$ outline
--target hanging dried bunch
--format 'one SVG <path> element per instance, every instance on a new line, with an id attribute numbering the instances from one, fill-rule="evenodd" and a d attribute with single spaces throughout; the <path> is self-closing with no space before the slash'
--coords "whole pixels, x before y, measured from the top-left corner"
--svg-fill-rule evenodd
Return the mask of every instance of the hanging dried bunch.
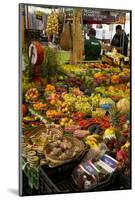
<path id="1" fill-rule="evenodd" d="M 63 33 L 61 35 L 60 45 L 62 49 L 67 51 L 72 49 L 72 26 L 68 21 L 65 25 Z"/>

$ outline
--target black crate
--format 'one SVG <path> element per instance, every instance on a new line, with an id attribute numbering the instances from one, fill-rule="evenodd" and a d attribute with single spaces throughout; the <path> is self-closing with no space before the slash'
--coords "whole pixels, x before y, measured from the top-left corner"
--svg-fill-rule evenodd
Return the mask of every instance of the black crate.
<path id="1" fill-rule="evenodd" d="M 49 168 L 49 167 L 45 165 L 40 168 L 40 179 L 39 183 L 40 187 L 40 192 L 41 194 L 54 193 L 67 193 L 80 192 L 81 190 L 77 188 L 77 187 L 74 182 L 71 175 L 74 168 L 77 164 L 76 162 L 72 162 L 72 163 L 62 165 L 62 166 L 57 167 L 53 168 Z M 96 191 L 101 191 L 116 190 L 127 189 L 131 189 L 131 183 L 130 178 L 125 176 L 123 173 L 119 172 L 115 172 L 104 182 L 90 189 L 89 192 Z"/>
<path id="2" fill-rule="evenodd" d="M 112 188 L 114 190 L 123 189 L 127 190 L 125 189 L 131 189 L 131 177 L 130 176 L 126 176 L 121 172 L 117 172 L 115 175 L 115 181 Z"/>
<path id="3" fill-rule="evenodd" d="M 75 190 L 75 185 L 70 175 L 71 175 L 72 172 L 74 168 L 80 162 L 78 161 L 74 161 L 69 163 L 56 167 L 52 168 L 51 168 L 46 165 L 41 166 L 39 171 L 40 171 L 39 179 L 40 191 L 42 193 L 61 193 L 70 192 Z"/>

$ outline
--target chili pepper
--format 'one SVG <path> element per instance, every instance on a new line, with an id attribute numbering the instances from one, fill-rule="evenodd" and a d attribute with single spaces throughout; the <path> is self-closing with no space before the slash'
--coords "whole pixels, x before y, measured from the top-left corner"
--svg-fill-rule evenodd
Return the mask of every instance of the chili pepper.
<path id="1" fill-rule="evenodd" d="M 82 126 L 86 126 L 88 123 L 88 121 L 86 120 L 81 120 L 80 122 L 79 120 L 79 125 Z"/>

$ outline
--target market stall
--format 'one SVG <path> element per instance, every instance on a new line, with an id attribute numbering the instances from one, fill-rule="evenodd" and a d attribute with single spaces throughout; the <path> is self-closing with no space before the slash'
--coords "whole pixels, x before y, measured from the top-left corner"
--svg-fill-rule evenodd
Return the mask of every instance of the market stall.
<path id="1" fill-rule="evenodd" d="M 73 8 L 73 14 L 69 15 L 68 9 L 60 8 L 48 8 L 47 18 L 42 12 L 42 21 L 44 17 L 46 21 L 43 28 L 47 35 L 48 40 L 46 44 L 41 41 L 40 35 L 38 40 L 25 43 L 25 51 L 23 59 L 22 86 L 22 142 L 21 146 L 22 150 L 22 170 L 28 180 L 30 187 L 39 194 L 54 193 L 76 192 L 81 191 L 94 191 L 124 189 L 130 189 L 131 185 L 131 162 L 130 158 L 131 142 L 130 134 L 131 130 L 130 125 L 130 66 L 129 58 L 115 52 L 108 52 L 103 56 L 101 60 L 83 62 L 83 49 L 82 10 Z M 42 9 L 43 12 L 47 11 Z"/>

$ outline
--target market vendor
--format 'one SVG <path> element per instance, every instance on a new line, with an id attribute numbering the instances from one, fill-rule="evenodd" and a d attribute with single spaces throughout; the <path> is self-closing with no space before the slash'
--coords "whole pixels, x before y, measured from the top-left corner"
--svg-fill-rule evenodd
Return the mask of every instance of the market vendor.
<path id="1" fill-rule="evenodd" d="M 101 45 L 99 41 L 96 37 L 96 30 L 93 28 L 90 29 L 88 34 L 89 38 L 88 40 L 85 40 L 84 48 L 85 52 L 85 60 L 98 60 L 100 56 L 101 49 Z"/>
<path id="2" fill-rule="evenodd" d="M 111 43 L 112 47 L 115 47 L 118 52 L 119 53 L 124 54 L 122 55 L 127 56 L 128 48 L 128 38 L 124 30 L 122 30 L 122 26 L 121 25 L 117 25 L 116 28 L 116 32 L 113 38 Z"/>

